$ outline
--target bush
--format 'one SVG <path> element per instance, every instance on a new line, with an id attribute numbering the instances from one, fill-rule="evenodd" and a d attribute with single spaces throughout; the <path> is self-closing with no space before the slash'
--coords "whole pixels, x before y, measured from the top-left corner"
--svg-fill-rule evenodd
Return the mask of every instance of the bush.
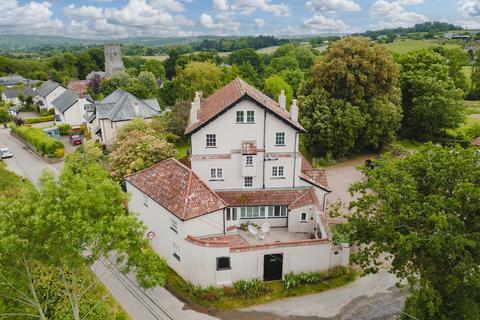
<path id="1" fill-rule="evenodd" d="M 47 116 L 43 116 L 31 118 L 25 119 L 25 123 L 27 124 L 31 124 L 47 122 L 55 120 L 53 115 L 49 115 Z"/>
<path id="2" fill-rule="evenodd" d="M 289 273 L 284 276 L 283 283 L 286 292 L 290 289 L 298 287 L 302 285 L 309 284 L 314 284 L 340 277 L 348 273 L 348 269 L 344 267 L 339 267 L 326 272 L 311 272 L 307 273 L 303 272 L 297 274 Z"/>
<path id="3" fill-rule="evenodd" d="M 252 298 L 257 297 L 267 292 L 268 291 L 266 285 L 265 287 L 265 283 L 258 279 L 255 279 L 251 280 L 240 280 L 236 282 L 233 283 L 234 292 L 236 295 L 243 296 L 248 298 Z"/>
<path id="4" fill-rule="evenodd" d="M 60 135 L 65 136 L 69 135 L 70 134 L 71 126 L 68 124 L 61 124 L 57 126 L 59 128 L 60 134 Z"/>
<path id="5" fill-rule="evenodd" d="M 54 115 L 55 113 L 54 109 L 51 109 L 47 110 L 43 109 L 41 110 L 40 111 L 40 116 L 43 116 L 41 117 L 45 116 Z"/>
<path id="6" fill-rule="evenodd" d="M 29 143 L 35 147 L 38 152 L 45 156 L 55 158 L 57 153 L 59 155 L 63 153 L 64 147 L 63 143 L 51 137 L 47 134 L 41 129 L 22 126 L 12 125 L 11 128 L 12 132 Z M 62 151 L 58 151 L 58 149 L 62 149 Z"/>

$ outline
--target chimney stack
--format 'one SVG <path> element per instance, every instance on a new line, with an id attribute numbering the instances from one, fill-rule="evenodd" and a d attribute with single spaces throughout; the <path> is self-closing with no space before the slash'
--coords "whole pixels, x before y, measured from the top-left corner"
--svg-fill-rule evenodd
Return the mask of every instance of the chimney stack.
<path id="1" fill-rule="evenodd" d="M 190 117 L 189 121 L 190 125 L 195 124 L 198 120 L 198 110 L 200 109 L 197 109 L 195 102 L 192 102 L 191 104 Z"/>
<path id="2" fill-rule="evenodd" d="M 194 102 L 192 103 L 194 103 L 197 110 L 199 110 L 201 107 L 201 102 L 202 92 L 200 91 L 196 91 L 195 94 Z"/>
<path id="3" fill-rule="evenodd" d="M 280 108 L 284 109 L 285 111 L 286 107 L 286 98 L 284 90 L 281 90 L 281 92 L 278 98 L 278 100 Z"/>
<path id="4" fill-rule="evenodd" d="M 290 110 L 290 116 L 292 121 L 297 122 L 298 122 L 298 116 L 299 110 L 297 104 L 297 99 L 293 99 L 292 102 L 292 104 Z"/>
<path id="5" fill-rule="evenodd" d="M 139 106 L 137 101 L 136 103 L 135 101 L 134 106 L 135 117 L 139 117 L 140 115 Z"/>

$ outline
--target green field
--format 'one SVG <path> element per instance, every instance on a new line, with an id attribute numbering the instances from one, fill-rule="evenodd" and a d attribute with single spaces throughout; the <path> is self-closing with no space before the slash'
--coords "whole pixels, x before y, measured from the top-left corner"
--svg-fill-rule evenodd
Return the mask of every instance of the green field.
<path id="1" fill-rule="evenodd" d="M 386 45 L 389 50 L 394 53 L 403 54 L 413 51 L 441 46 L 448 48 L 460 48 L 459 44 L 449 43 L 441 43 L 435 40 L 420 40 L 404 39 L 400 39 Z"/>
<path id="2" fill-rule="evenodd" d="M 322 45 L 320 46 L 314 48 L 314 49 L 320 52 L 322 52 L 326 50 L 327 50 L 328 46 L 329 45 Z"/>
<path id="3" fill-rule="evenodd" d="M 256 50 L 257 53 L 263 53 L 270 54 L 277 50 L 280 47 L 278 46 L 270 46 L 272 47 L 268 47 Z"/>
<path id="4" fill-rule="evenodd" d="M 146 59 L 152 59 L 162 61 L 166 60 L 168 57 L 168 55 L 158 55 L 156 56 L 141 56 L 141 58 Z"/>

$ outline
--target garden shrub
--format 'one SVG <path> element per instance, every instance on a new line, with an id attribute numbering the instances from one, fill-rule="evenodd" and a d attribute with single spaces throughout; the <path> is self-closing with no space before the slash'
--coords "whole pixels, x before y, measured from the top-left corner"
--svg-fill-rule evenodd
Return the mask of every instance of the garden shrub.
<path id="1" fill-rule="evenodd" d="M 41 129 L 23 126 L 12 125 L 11 128 L 12 132 L 29 143 L 34 146 L 37 151 L 43 155 L 49 157 L 55 157 L 56 154 L 60 154 L 61 151 L 56 150 L 60 149 L 64 150 L 64 145 L 62 142 L 51 137 Z"/>
<path id="2" fill-rule="evenodd" d="M 252 280 L 240 280 L 238 281 L 233 283 L 234 292 L 236 295 L 243 296 L 248 298 L 252 298 L 257 297 L 267 292 L 268 291 L 266 286 L 264 282 L 258 279 L 254 279 Z"/>
<path id="3" fill-rule="evenodd" d="M 71 130 L 71 126 L 68 124 L 61 124 L 57 126 L 59 128 L 60 134 L 60 135 L 65 136 L 69 135 Z"/>
<path id="4" fill-rule="evenodd" d="M 298 287 L 302 285 L 309 284 L 315 284 L 332 279 L 346 275 L 348 273 L 348 269 L 344 267 L 338 267 L 326 272 L 309 272 L 307 273 L 303 272 L 296 274 L 291 272 L 285 275 L 283 279 L 283 283 L 286 291 L 290 289 Z"/>
<path id="5" fill-rule="evenodd" d="M 31 124 L 47 122 L 55 120 L 53 115 L 49 115 L 47 116 L 43 116 L 31 118 L 25 119 L 25 123 L 27 124 Z"/>

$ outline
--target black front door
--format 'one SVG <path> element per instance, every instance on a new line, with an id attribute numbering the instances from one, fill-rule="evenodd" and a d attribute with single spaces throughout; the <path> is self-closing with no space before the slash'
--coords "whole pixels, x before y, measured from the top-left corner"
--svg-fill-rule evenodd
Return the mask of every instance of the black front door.
<path id="1" fill-rule="evenodd" d="M 267 254 L 269 255 L 264 255 L 264 281 L 267 281 L 278 280 L 282 279 L 283 257 L 283 254 Z"/>

